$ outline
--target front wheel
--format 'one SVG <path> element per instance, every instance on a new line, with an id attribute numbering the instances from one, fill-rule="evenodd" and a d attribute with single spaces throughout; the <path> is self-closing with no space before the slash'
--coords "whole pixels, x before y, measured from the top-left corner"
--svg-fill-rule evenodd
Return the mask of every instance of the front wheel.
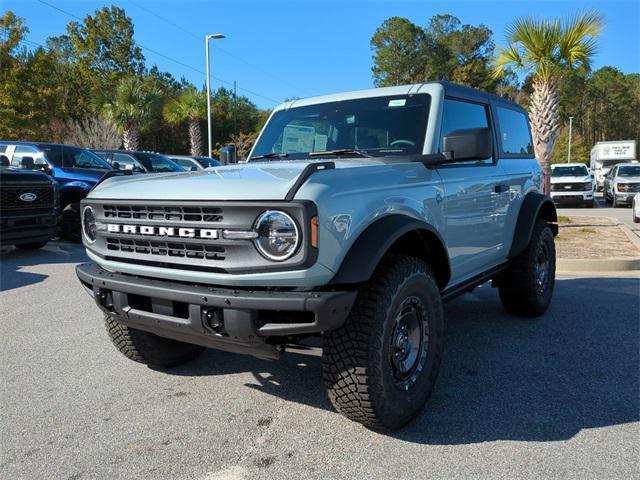
<path id="1" fill-rule="evenodd" d="M 323 378 L 331 402 L 338 411 L 350 419 L 373 429 L 390 430 L 400 428 L 420 413 L 432 391 L 438 372 L 443 350 L 443 313 L 440 293 L 429 267 L 419 258 L 401 255 L 390 255 L 383 260 L 370 281 L 360 292 L 348 318 L 343 326 L 324 335 L 322 364 Z"/>
<path id="2" fill-rule="evenodd" d="M 553 233 L 547 222 L 543 220 L 538 220 L 535 226 L 528 246 L 520 255 L 512 260 L 508 270 L 499 277 L 498 282 L 500 299 L 505 309 L 511 314 L 523 317 L 538 317 L 546 311 L 550 303 L 553 293 L 555 281 L 556 257 Z"/>
<path id="3" fill-rule="evenodd" d="M 81 230 L 81 225 L 80 212 L 70 206 L 69 206 L 61 212 L 59 219 L 58 230 L 60 238 L 61 238 L 74 243 L 81 243 L 82 239 Z"/>

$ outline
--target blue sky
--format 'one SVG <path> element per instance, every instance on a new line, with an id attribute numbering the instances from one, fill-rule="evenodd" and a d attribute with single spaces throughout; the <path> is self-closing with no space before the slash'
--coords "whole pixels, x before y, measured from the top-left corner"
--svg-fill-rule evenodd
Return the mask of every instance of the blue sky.
<path id="1" fill-rule="evenodd" d="M 640 72 L 640 35 L 638 27 L 640 16 L 640 2 L 516 1 L 505 2 L 457 1 L 395 1 L 377 2 L 355 1 L 329 2 L 301 1 L 296 2 L 266 1 L 174 1 L 126 0 L 107 2 L 88 0 L 44 0 L 48 3 L 81 18 L 104 5 L 115 4 L 125 9 L 134 22 L 136 41 L 148 49 L 143 50 L 148 66 L 155 64 L 179 78 L 183 76 L 198 86 L 204 83 L 204 34 L 222 32 L 228 38 L 212 42 L 212 60 L 213 88 L 237 81 L 238 93 L 246 95 L 260 107 L 269 108 L 287 97 L 299 97 L 372 87 L 370 39 L 376 28 L 389 16 L 402 16 L 424 26 L 432 15 L 446 13 L 457 16 L 463 23 L 484 24 L 493 30 L 498 45 L 503 41 L 505 28 L 514 18 L 529 15 L 563 17 L 584 9 L 596 9 L 606 16 L 606 28 L 600 40 L 600 49 L 593 66 L 613 65 L 626 73 Z M 26 19 L 30 31 L 27 40 L 43 44 L 47 37 L 63 33 L 71 17 L 35 0 L 0 0 L 0 11 L 11 10 Z"/>

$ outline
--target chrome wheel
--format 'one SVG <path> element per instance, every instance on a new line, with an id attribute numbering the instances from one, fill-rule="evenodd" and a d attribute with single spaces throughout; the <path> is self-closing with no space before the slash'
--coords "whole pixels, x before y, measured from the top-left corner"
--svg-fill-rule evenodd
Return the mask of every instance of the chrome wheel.
<path id="1" fill-rule="evenodd" d="M 408 390 L 415 384 L 416 380 L 423 370 L 428 349 L 429 327 L 424 303 L 418 297 L 412 296 L 404 300 L 397 312 L 394 319 L 392 333 L 390 339 L 389 350 L 390 362 L 396 387 L 402 390 Z"/>

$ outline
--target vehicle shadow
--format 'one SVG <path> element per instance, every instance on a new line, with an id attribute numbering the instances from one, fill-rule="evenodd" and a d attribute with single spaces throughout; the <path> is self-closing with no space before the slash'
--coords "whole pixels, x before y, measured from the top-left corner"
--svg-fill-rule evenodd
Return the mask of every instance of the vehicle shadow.
<path id="1" fill-rule="evenodd" d="M 502 310 L 496 291 L 486 285 L 446 305 L 446 342 L 443 362 L 435 390 L 424 412 L 405 428 L 389 435 L 405 441 L 424 444 L 465 444 L 499 440 L 536 441 L 556 441 L 571 438 L 583 429 L 611 426 L 639 420 L 639 353 L 640 283 L 634 278 L 578 278 L 557 280 L 554 300 L 549 311 L 539 319 L 525 320 L 509 316 Z M 286 354 L 280 362 L 267 362 L 248 357 L 209 350 L 198 360 L 167 373 L 187 376 L 224 375 L 241 372 L 252 372 L 255 381 L 245 386 L 285 399 L 318 408 L 333 410 L 322 387 L 319 357 Z"/>
<path id="2" fill-rule="evenodd" d="M 84 248 L 81 244 L 68 243 L 57 241 L 51 241 L 44 248 L 37 250 L 22 250 L 11 247 L 0 252 L 0 292 L 6 291 L 44 281 L 49 276 L 44 274 L 26 271 L 25 267 L 54 264 L 79 263 L 88 260 Z"/>

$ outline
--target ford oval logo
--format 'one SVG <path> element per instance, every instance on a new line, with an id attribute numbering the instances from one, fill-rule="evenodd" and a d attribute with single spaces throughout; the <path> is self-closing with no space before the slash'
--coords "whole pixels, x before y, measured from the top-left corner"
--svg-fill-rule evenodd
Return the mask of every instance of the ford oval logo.
<path id="1" fill-rule="evenodd" d="M 35 193 L 29 192 L 24 192 L 26 193 L 22 193 L 19 197 L 19 199 L 25 202 L 32 202 L 36 200 L 37 199 L 37 195 Z"/>

